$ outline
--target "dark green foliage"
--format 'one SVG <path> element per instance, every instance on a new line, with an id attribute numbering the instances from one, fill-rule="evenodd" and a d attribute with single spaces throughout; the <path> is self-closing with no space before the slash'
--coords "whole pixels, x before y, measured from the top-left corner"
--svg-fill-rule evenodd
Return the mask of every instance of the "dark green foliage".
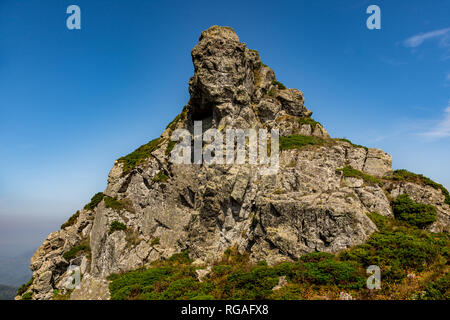
<path id="1" fill-rule="evenodd" d="M 152 238 L 151 245 L 152 246 L 159 245 L 160 243 L 160 239 L 161 238 L 157 237 L 153 239 Z"/>
<path id="2" fill-rule="evenodd" d="M 354 177 L 363 179 L 366 182 L 376 184 L 381 184 L 381 180 L 376 177 L 372 176 L 351 167 L 351 166 L 347 166 L 341 169 L 337 169 L 337 172 L 342 172 L 342 173 L 344 177 Z"/>
<path id="3" fill-rule="evenodd" d="M 439 184 L 428 178 L 420 174 L 416 174 L 403 169 L 399 170 L 395 170 L 390 176 L 384 177 L 396 181 L 407 181 L 423 185 L 427 185 L 441 191 L 445 198 L 445 203 L 450 204 L 450 196 L 449 192 L 443 185 Z"/>
<path id="4" fill-rule="evenodd" d="M 160 171 L 159 173 L 155 175 L 155 177 L 151 180 L 154 182 L 164 182 L 168 179 L 170 178 L 165 174 L 163 173 L 165 172 Z"/>
<path id="5" fill-rule="evenodd" d="M 268 96 L 273 97 L 276 95 L 276 90 L 275 88 L 271 88 L 268 92 L 268 94 L 267 92 Z"/>
<path id="6" fill-rule="evenodd" d="M 80 213 L 78 210 L 77 212 L 68 219 L 65 223 L 61 225 L 61 229 L 63 229 L 70 226 L 74 225 L 76 223 Z"/>
<path id="7" fill-rule="evenodd" d="M 116 220 L 112 222 L 110 226 L 109 234 L 111 234 L 116 231 L 122 230 L 126 230 L 127 229 L 126 225 Z"/>
<path id="8" fill-rule="evenodd" d="M 304 117 L 302 118 L 298 118 L 298 121 L 300 125 L 302 125 L 306 124 L 310 125 L 313 130 L 316 126 L 317 125 L 321 125 L 320 123 L 309 117 Z"/>
<path id="9" fill-rule="evenodd" d="M 280 90 L 282 90 L 286 89 L 286 86 L 280 82 L 275 80 L 274 81 L 273 79 L 272 84 L 277 86 Z"/>
<path id="10" fill-rule="evenodd" d="M 123 167 L 124 175 L 130 171 L 138 165 L 140 164 L 151 155 L 151 153 L 157 149 L 162 141 L 162 138 L 157 138 L 144 145 L 143 145 L 131 153 L 118 159 L 118 160 L 124 164 L 124 169 Z"/>
<path id="11" fill-rule="evenodd" d="M 431 269 L 440 270 L 445 267 L 448 257 L 449 239 L 447 234 L 432 234 L 395 220 L 373 213 L 368 215 L 378 227 L 379 232 L 374 233 L 366 243 L 349 249 L 337 255 L 320 252 L 315 252 L 304 255 L 296 262 L 286 262 L 273 266 L 268 266 L 264 260 L 255 264 L 251 263 L 248 254 L 240 254 L 236 248 L 227 249 L 221 259 L 212 266 L 210 273 L 203 278 L 202 282 L 198 281 L 194 267 L 187 251 L 177 254 L 166 260 L 153 263 L 148 270 L 141 269 L 119 275 L 109 276 L 111 299 L 287 299 L 308 299 L 328 293 L 336 299 L 343 288 L 354 295 L 360 293 L 363 297 L 367 297 L 366 281 L 367 277 L 366 268 L 373 264 L 380 266 L 382 273 L 382 288 L 389 290 L 391 284 L 399 283 L 410 272 L 419 272 Z M 448 277 L 434 278 L 434 281 L 425 284 L 419 291 L 425 290 L 424 299 L 441 299 L 448 296 Z M 272 290 L 278 283 L 280 275 L 286 278 L 287 284 L 280 289 Z"/>
<path id="12" fill-rule="evenodd" d="M 31 285 L 32 285 L 34 279 L 32 276 L 29 281 L 27 283 L 23 284 L 18 288 L 17 295 L 19 295 L 19 296 L 26 292 Z"/>
<path id="13" fill-rule="evenodd" d="M 407 270 L 411 270 L 420 272 L 433 265 L 438 265 L 447 259 L 448 252 L 447 252 L 450 242 L 447 234 L 431 234 L 425 231 L 405 225 L 401 222 L 387 218 L 372 212 L 369 216 L 379 229 L 379 232 L 374 233 L 365 244 L 359 245 L 338 255 L 341 260 L 353 261 L 360 263 L 365 267 L 374 264 L 381 267 L 383 274 L 383 278 L 387 281 L 395 281 L 404 278 Z"/>
<path id="14" fill-rule="evenodd" d="M 171 152 L 177 143 L 178 142 L 173 141 L 169 141 L 168 144 L 167 148 L 165 153 L 167 154 L 165 155 L 170 155 Z"/>
<path id="15" fill-rule="evenodd" d="M 433 281 L 428 284 L 425 290 L 426 292 L 423 298 L 423 299 L 430 300 L 450 300 L 450 274 L 448 271 L 445 275 Z"/>
<path id="16" fill-rule="evenodd" d="M 347 142 L 348 143 L 352 145 L 353 147 L 360 148 L 364 148 L 367 152 L 368 148 L 368 147 L 360 145 L 355 144 L 349 140 L 345 138 L 335 138 L 334 140 Z"/>
<path id="17" fill-rule="evenodd" d="M 120 211 L 120 210 L 124 209 L 124 207 L 123 203 L 117 200 L 117 197 L 111 198 L 113 197 L 105 196 L 104 200 L 106 209 L 107 208 L 110 208 L 116 211 Z"/>
<path id="18" fill-rule="evenodd" d="M 64 259 L 65 259 L 68 261 L 84 253 L 90 253 L 91 250 L 89 245 L 85 243 L 82 243 L 82 244 L 72 247 L 71 249 L 63 254 Z"/>
<path id="19" fill-rule="evenodd" d="M 21 300 L 32 300 L 32 294 L 34 293 L 30 292 L 26 292 L 28 293 L 23 294 Z"/>
<path id="20" fill-rule="evenodd" d="M 400 220 L 404 221 L 409 224 L 417 227 L 422 228 L 436 221 L 436 209 L 434 206 L 426 204 L 421 204 L 414 202 L 407 194 L 403 194 L 393 201 L 392 206 L 395 217 Z"/>
<path id="21" fill-rule="evenodd" d="M 324 140 L 318 137 L 312 136 L 295 135 L 291 135 L 289 136 L 285 136 L 287 137 L 280 136 L 280 150 L 299 149 L 305 146 L 310 145 L 322 145 L 324 144 Z"/>
<path id="22" fill-rule="evenodd" d="M 103 199 L 104 198 L 104 194 L 102 192 L 98 192 L 100 193 L 97 193 L 92 197 L 90 202 L 89 203 L 85 205 L 84 209 L 87 210 L 94 210 L 97 206 Z"/>

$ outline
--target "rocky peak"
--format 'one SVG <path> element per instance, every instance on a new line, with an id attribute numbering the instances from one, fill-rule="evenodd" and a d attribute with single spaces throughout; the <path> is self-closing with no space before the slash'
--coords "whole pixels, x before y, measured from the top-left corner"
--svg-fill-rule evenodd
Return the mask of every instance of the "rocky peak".
<path id="1" fill-rule="evenodd" d="M 272 127 L 274 121 L 281 122 L 288 122 L 289 116 L 296 117 L 309 118 L 313 112 L 306 109 L 302 92 L 296 89 L 289 89 L 277 81 L 273 70 L 262 63 L 258 52 L 247 48 L 246 44 L 241 42 L 231 27 L 225 27 L 213 26 L 207 30 L 203 31 L 199 41 L 192 51 L 192 58 L 194 66 L 194 75 L 189 82 L 189 91 L 191 96 L 188 106 L 188 113 L 191 120 L 202 120 L 217 128 L 231 127 L 248 128 Z M 324 132 L 319 134 L 328 135 Z"/>

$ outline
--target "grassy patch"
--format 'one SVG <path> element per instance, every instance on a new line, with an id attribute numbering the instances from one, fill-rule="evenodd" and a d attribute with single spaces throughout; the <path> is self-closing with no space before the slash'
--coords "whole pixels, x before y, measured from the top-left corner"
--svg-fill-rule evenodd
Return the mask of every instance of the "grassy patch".
<path id="1" fill-rule="evenodd" d="M 321 125 L 320 123 L 309 117 L 301 117 L 303 118 L 298 118 L 298 122 L 300 125 L 301 126 L 305 124 L 310 125 L 313 130 L 316 126 L 317 125 Z"/>
<path id="2" fill-rule="evenodd" d="M 23 294 L 21 298 L 21 300 L 32 300 L 32 294 L 34 293 L 30 292 L 26 292 L 28 293 Z"/>
<path id="3" fill-rule="evenodd" d="M 63 254 L 63 258 L 68 261 L 83 254 L 90 254 L 91 250 L 90 245 L 89 247 L 88 241 L 84 241 L 78 245 L 73 247 L 68 251 Z"/>
<path id="4" fill-rule="evenodd" d="M 281 90 L 287 89 L 287 87 L 285 85 L 278 81 L 274 80 L 271 82 L 273 83 L 271 84 L 276 86 Z"/>
<path id="5" fill-rule="evenodd" d="M 423 228 L 436 221 L 436 209 L 433 205 L 415 203 L 408 195 L 404 194 L 397 197 L 397 199 L 392 202 L 392 206 L 394 214 L 396 218 L 416 227 Z"/>
<path id="6" fill-rule="evenodd" d="M 374 176 L 370 175 L 367 174 L 351 167 L 352 166 L 346 166 L 346 167 L 339 169 L 335 170 L 342 173 L 344 177 L 352 177 L 364 179 L 363 180 L 368 183 L 381 184 L 382 180 Z"/>
<path id="7" fill-rule="evenodd" d="M 110 226 L 109 233 L 110 234 L 114 233 L 116 231 L 124 230 L 124 232 L 127 228 L 126 225 L 116 220 L 112 222 Z"/>
<path id="8" fill-rule="evenodd" d="M 368 151 L 368 147 L 360 145 L 355 144 L 349 140 L 345 138 L 336 138 L 333 140 L 346 142 L 352 145 L 353 147 L 358 148 L 363 148 L 367 151 Z"/>
<path id="9" fill-rule="evenodd" d="M 170 155 L 171 152 L 177 143 L 176 141 L 169 141 L 167 147 L 165 154 L 168 155 Z"/>
<path id="10" fill-rule="evenodd" d="M 112 209 L 116 211 L 120 211 L 120 210 L 124 209 L 124 204 L 117 200 L 117 197 L 111 198 L 113 197 L 105 196 L 104 200 L 105 204 L 105 207 L 108 208 Z"/>
<path id="11" fill-rule="evenodd" d="M 276 97 L 275 96 L 277 92 L 275 88 L 271 88 L 268 92 L 268 94 L 267 92 L 268 96 L 272 97 Z"/>
<path id="12" fill-rule="evenodd" d="M 157 237 L 153 239 L 152 238 L 151 245 L 152 246 L 159 245 L 160 243 L 160 239 L 161 238 Z"/>
<path id="13" fill-rule="evenodd" d="M 65 229 L 67 227 L 74 225 L 76 223 L 80 213 L 78 210 L 77 212 L 68 219 L 65 223 L 61 225 L 61 229 Z"/>
<path id="14" fill-rule="evenodd" d="M 391 175 L 384 177 L 394 181 L 405 181 L 415 183 L 421 185 L 427 185 L 441 191 L 445 198 L 445 203 L 450 204 L 450 195 L 448 190 L 442 185 L 420 174 L 416 174 L 403 169 L 399 170 L 395 170 Z"/>
<path id="15" fill-rule="evenodd" d="M 94 210 L 97 206 L 103 199 L 105 195 L 101 192 L 100 192 L 98 193 L 97 193 L 92 197 L 90 202 L 89 203 L 85 205 L 84 209 L 87 210 Z"/>
<path id="16" fill-rule="evenodd" d="M 27 283 L 23 284 L 18 288 L 17 295 L 20 296 L 26 292 L 32 284 L 34 280 L 34 279 L 32 276 L 29 281 Z"/>
<path id="17" fill-rule="evenodd" d="M 305 146 L 310 145 L 322 145 L 326 142 L 322 139 L 318 137 L 312 136 L 295 135 L 291 135 L 289 136 L 285 136 L 287 137 L 280 136 L 280 150 L 299 149 Z"/>
<path id="18" fill-rule="evenodd" d="M 144 145 L 143 145 L 131 153 L 118 159 L 118 161 L 124 164 L 123 170 L 124 174 L 128 173 L 130 171 L 138 165 L 140 164 L 151 155 L 151 153 L 157 149 L 162 141 L 162 138 L 157 138 Z"/>
<path id="19" fill-rule="evenodd" d="M 163 173 L 165 172 L 160 171 L 159 173 L 155 175 L 155 177 L 151 180 L 154 182 L 164 182 L 168 179 L 170 178 L 165 174 Z"/>

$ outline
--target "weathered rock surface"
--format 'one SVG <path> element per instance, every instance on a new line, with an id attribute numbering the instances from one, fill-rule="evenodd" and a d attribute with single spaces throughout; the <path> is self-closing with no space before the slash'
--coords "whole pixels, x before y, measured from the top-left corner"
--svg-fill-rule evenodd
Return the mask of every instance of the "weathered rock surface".
<path id="1" fill-rule="evenodd" d="M 158 146 L 145 160 L 130 170 L 125 170 L 124 161 L 116 161 L 109 174 L 105 196 L 128 202 L 127 206 L 117 209 L 108 208 L 103 199 L 94 210 L 82 209 L 75 224 L 48 236 L 31 260 L 34 281 L 30 289 L 34 299 L 52 299 L 54 289 L 62 289 L 69 276 L 68 266 L 79 266 L 82 274 L 81 287 L 72 292 L 71 299 L 109 299 L 107 275 L 132 270 L 186 249 L 197 263 L 207 265 L 222 255 L 227 248 L 235 246 L 241 251 L 247 251 L 255 261 L 264 259 L 270 264 L 297 258 L 305 253 L 316 251 L 335 252 L 365 242 L 377 228 L 365 213 L 375 211 L 387 216 L 393 215 L 389 200 L 403 193 L 410 194 L 415 201 L 436 205 L 438 209 L 438 221 L 429 228 L 433 231 L 448 230 L 450 209 L 439 190 L 408 183 L 392 182 L 383 188 L 359 178 L 344 177 L 337 169 L 350 166 L 371 175 L 381 177 L 392 170 L 392 158 L 381 150 L 357 147 L 345 141 L 331 140 L 327 131 L 319 124 L 310 124 L 300 119 L 309 119 L 312 113 L 305 107 L 302 91 L 283 88 L 275 82 L 275 74 L 270 68 L 262 64 L 258 53 L 246 47 L 231 28 L 214 26 L 203 32 L 192 53 L 195 74 L 189 81 L 190 99 L 181 116 L 163 132 Z M 297 134 L 321 137 L 334 143 L 281 152 L 279 172 L 272 175 L 262 175 L 255 165 L 174 165 L 166 152 L 171 132 L 177 128 L 188 128 L 192 133 L 194 120 L 202 120 L 204 130 L 212 127 L 221 130 L 225 128 L 279 129 L 281 136 Z M 89 243 L 91 251 L 66 260 L 62 255 L 81 243 Z M 127 229 L 110 233 L 110 227 L 113 220 L 125 224 Z M 168 175 L 168 180 L 155 179 L 160 172 Z"/>

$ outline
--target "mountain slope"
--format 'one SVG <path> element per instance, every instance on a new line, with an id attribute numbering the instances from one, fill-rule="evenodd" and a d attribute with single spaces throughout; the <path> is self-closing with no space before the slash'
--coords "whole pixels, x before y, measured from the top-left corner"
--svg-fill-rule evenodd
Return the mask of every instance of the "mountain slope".
<path id="1" fill-rule="evenodd" d="M 409 221 L 416 221 L 422 210 L 430 210 L 430 218 L 421 226 L 432 232 L 449 232 L 450 199 L 445 188 L 420 176 L 403 172 L 392 172 L 392 158 L 381 150 L 357 146 L 346 140 L 331 138 L 325 128 L 311 118 L 312 112 L 305 107 L 301 90 L 287 88 L 277 80 L 272 69 L 262 63 L 257 51 L 248 49 L 231 28 L 214 26 L 203 32 L 192 52 L 194 75 L 189 81 L 190 100 L 181 112 L 159 137 L 116 161 L 110 172 L 106 191 L 95 195 L 90 202 L 63 225 L 61 230 L 51 233 L 31 259 L 34 280 L 27 290 L 34 299 L 52 299 L 56 289 L 59 297 L 75 299 L 110 299 L 108 276 L 140 268 L 182 252 L 187 252 L 195 265 L 208 266 L 220 260 L 227 249 L 234 248 L 239 254 L 248 255 L 249 262 L 266 261 L 271 267 L 285 261 L 296 261 L 299 257 L 316 251 L 334 253 L 365 243 L 379 228 L 368 216 L 369 211 L 391 219 L 395 214 L 390 203 L 401 194 L 408 194 L 412 203 L 407 203 L 407 214 L 417 214 Z M 173 164 L 171 157 L 183 143 L 173 143 L 171 138 L 178 128 L 195 133 L 195 121 L 202 121 L 201 134 L 212 128 L 220 133 L 232 129 L 280 130 L 278 169 L 272 172 L 269 165 L 245 164 Z M 64 284 L 70 275 L 69 265 L 79 266 L 83 276 L 80 289 L 66 290 Z M 272 135 L 268 145 L 277 146 Z M 260 152 L 256 161 L 264 157 Z"/>

